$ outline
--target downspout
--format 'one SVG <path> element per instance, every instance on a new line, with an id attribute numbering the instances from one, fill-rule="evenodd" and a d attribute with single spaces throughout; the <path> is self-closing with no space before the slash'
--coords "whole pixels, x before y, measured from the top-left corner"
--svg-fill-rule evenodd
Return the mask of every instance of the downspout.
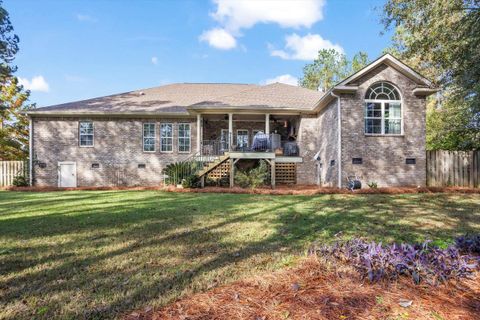
<path id="1" fill-rule="evenodd" d="M 31 117 L 29 117 L 29 185 L 32 186 L 33 186 L 33 122 Z"/>
<path id="2" fill-rule="evenodd" d="M 337 111 L 338 117 L 337 115 L 338 135 L 338 147 L 337 151 L 338 163 L 338 183 L 337 187 L 340 189 L 342 186 L 342 154 L 341 150 L 342 144 L 341 131 L 342 133 L 341 118 L 341 109 L 340 104 L 341 106 L 340 96 L 334 94 L 332 89 L 331 95 L 336 98 L 337 98 Z"/>

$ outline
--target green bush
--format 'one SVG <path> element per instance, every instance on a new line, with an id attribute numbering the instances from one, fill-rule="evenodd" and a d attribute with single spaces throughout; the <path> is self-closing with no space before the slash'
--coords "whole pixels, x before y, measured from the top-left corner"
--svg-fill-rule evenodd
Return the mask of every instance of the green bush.
<path id="1" fill-rule="evenodd" d="M 181 184 L 183 180 L 192 175 L 194 169 L 191 162 L 185 161 L 182 161 L 169 164 L 162 170 L 162 173 L 168 176 L 165 180 L 165 184 Z"/>
<path id="2" fill-rule="evenodd" d="M 13 182 L 12 181 L 13 186 L 18 187 L 25 187 L 29 185 L 29 182 L 28 182 L 26 177 L 22 175 L 18 175 L 14 177 Z"/>
<path id="3" fill-rule="evenodd" d="M 182 187 L 185 188 L 196 188 L 200 187 L 200 178 L 196 175 L 191 175 L 189 176 L 188 176 L 182 180 Z"/>
<path id="4" fill-rule="evenodd" d="M 259 166 L 244 172 L 245 171 L 237 171 L 235 175 L 235 184 L 236 184 L 243 188 L 256 188 L 267 183 L 269 178 L 269 169 L 265 160 L 261 160 Z"/>

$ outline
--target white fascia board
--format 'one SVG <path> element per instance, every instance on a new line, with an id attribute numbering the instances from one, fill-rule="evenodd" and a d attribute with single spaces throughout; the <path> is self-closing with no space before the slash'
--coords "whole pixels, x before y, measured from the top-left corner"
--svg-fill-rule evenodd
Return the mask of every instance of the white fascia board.
<path id="1" fill-rule="evenodd" d="M 408 66 L 393 56 L 387 53 L 371 63 L 365 67 L 344 80 L 337 85 L 340 86 L 346 85 L 350 82 L 360 77 L 369 72 L 381 64 L 385 63 L 394 68 L 395 68 L 407 76 L 413 79 L 430 87 L 434 85 L 430 81 Z"/>
<path id="2" fill-rule="evenodd" d="M 441 90 L 437 88 L 416 88 L 413 90 L 413 94 L 417 96 L 427 96 L 435 93 Z"/>

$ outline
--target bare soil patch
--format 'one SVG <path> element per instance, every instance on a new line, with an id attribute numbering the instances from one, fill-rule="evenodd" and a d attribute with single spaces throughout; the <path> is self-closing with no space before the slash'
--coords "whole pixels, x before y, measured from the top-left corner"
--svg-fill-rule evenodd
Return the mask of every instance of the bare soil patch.
<path id="1" fill-rule="evenodd" d="M 362 280 L 355 271 L 348 267 L 330 267 L 311 256 L 297 267 L 268 274 L 237 282 L 202 293 L 186 297 L 158 310 L 148 308 L 128 314 L 124 319 L 187 319 L 191 320 L 212 319 L 336 319 L 478 319 L 480 312 L 480 278 L 477 273 L 476 278 L 449 282 L 436 287 L 425 284 L 421 285 L 414 285 L 409 278 L 393 282 L 384 282 L 371 284 Z M 412 301 L 411 305 L 406 307 L 400 305 L 401 300 Z"/>

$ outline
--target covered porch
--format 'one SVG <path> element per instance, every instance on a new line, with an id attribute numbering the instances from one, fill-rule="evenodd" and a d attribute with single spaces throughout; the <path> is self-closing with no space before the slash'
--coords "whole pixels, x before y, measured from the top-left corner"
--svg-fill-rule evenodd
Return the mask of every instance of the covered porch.
<path id="1" fill-rule="evenodd" d="M 282 156 L 299 156 L 299 148 L 296 142 L 297 138 L 300 118 L 298 115 L 290 114 L 238 114 L 228 113 L 226 114 L 197 114 L 197 140 L 198 152 L 203 155 L 221 155 L 227 152 L 238 152 L 247 153 L 268 152 L 273 152 L 277 155 Z"/>
<path id="2" fill-rule="evenodd" d="M 265 160 L 270 166 L 270 180 L 273 188 L 278 183 L 296 183 L 296 164 L 304 161 L 301 157 L 297 139 L 300 118 L 299 114 L 272 114 L 218 113 L 216 114 L 197 114 L 197 152 L 202 161 L 208 160 L 209 164 L 202 173 L 202 185 L 207 178 L 220 179 L 228 177 L 230 187 L 234 187 L 234 179 L 238 164 L 245 160 Z"/>

